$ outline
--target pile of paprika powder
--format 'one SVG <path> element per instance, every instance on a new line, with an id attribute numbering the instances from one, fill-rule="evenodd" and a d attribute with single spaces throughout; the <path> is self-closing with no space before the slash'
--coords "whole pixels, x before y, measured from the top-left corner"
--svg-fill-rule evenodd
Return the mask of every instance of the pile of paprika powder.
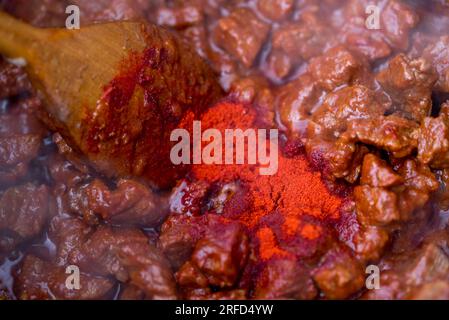
<path id="1" fill-rule="evenodd" d="M 330 192 L 323 183 L 320 172 L 312 170 L 305 156 L 301 154 L 289 157 L 280 152 L 278 162 L 278 172 L 273 175 L 259 175 L 258 164 L 253 165 L 247 164 L 205 164 L 193 165 L 190 177 L 193 181 L 199 181 L 206 182 L 210 185 L 234 185 L 234 190 L 227 199 L 222 210 L 218 213 L 225 218 L 238 221 L 247 227 L 251 241 L 255 243 L 258 260 L 265 261 L 275 257 L 294 257 L 314 249 L 319 241 L 326 236 L 327 226 L 340 219 L 340 210 L 345 199 Z M 204 130 L 211 128 L 219 130 L 224 135 L 225 129 L 238 129 L 245 130 L 251 128 L 258 129 L 262 124 L 258 120 L 254 109 L 240 103 L 226 101 L 216 105 L 201 116 L 201 124 Z M 290 242 L 300 243 L 304 250 L 288 249 Z M 192 119 L 192 115 L 187 115 L 185 125 Z"/>

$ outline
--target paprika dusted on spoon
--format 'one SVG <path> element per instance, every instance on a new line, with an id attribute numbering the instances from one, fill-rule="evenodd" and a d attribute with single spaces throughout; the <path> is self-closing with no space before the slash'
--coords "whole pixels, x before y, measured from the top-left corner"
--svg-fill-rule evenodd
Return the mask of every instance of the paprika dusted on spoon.
<path id="1" fill-rule="evenodd" d="M 10 58 L 25 58 L 26 69 L 35 87 L 42 92 L 46 108 L 42 113 L 43 120 L 51 129 L 60 132 L 70 147 L 86 156 L 97 170 L 110 177 L 125 176 L 141 177 L 159 189 L 169 187 L 183 171 L 183 167 L 173 165 L 170 160 L 170 134 L 177 126 L 185 111 L 190 109 L 197 115 L 220 96 L 221 90 L 211 70 L 199 56 L 168 31 L 150 24 L 141 22 L 117 22 L 83 27 L 79 30 L 55 29 L 36 29 L 0 11 L 0 52 Z"/>

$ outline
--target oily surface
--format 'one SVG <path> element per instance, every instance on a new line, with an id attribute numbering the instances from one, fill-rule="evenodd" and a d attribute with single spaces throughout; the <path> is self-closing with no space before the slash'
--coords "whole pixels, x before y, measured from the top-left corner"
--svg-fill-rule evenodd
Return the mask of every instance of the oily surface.
<path id="1" fill-rule="evenodd" d="M 35 116 L 42 104 L 21 69 L 1 59 L 0 68 L 0 297 L 7 299 L 245 299 L 258 298 L 279 299 L 350 298 L 375 299 L 449 299 L 449 268 L 447 219 L 449 172 L 449 29 L 449 7 L 444 1 L 350 0 L 143 1 L 139 0 L 89 1 L 79 0 L 69 2 L 80 6 L 82 23 L 141 18 L 173 30 L 212 66 L 227 98 L 200 116 L 206 125 L 221 130 L 231 127 L 279 128 L 282 133 L 278 174 L 261 178 L 251 166 L 235 167 L 197 165 L 171 189 L 155 191 L 142 182 L 124 177 L 108 179 L 88 167 L 58 133 L 49 132 Z M 65 1 L 3 0 L 0 4 L 7 11 L 37 26 L 64 26 Z M 381 268 L 381 290 L 365 290 L 365 268 L 372 263 Z M 380 30 L 367 30 L 365 8 L 369 3 L 381 6 Z M 65 285 L 67 265 L 78 265 L 81 272 L 81 290 L 68 290 Z M 182 120 L 189 126 L 188 114 Z"/>

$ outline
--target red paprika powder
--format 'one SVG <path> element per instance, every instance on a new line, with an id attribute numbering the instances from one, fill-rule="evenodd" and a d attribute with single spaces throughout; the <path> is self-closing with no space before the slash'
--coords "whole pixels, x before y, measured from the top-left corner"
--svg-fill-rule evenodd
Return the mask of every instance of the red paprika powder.
<path id="1" fill-rule="evenodd" d="M 340 217 L 340 207 L 343 201 L 341 197 L 330 193 L 322 181 L 320 173 L 312 170 L 306 158 L 302 155 L 289 158 L 280 152 L 278 160 L 278 172 L 270 176 L 260 175 L 256 165 L 223 164 L 219 165 L 202 164 L 193 166 L 192 173 L 194 179 L 205 181 L 211 184 L 238 182 L 246 194 L 242 197 L 247 203 L 246 210 L 238 215 L 232 214 L 230 218 L 240 220 L 255 237 L 259 257 L 264 261 L 274 256 L 287 256 L 292 254 L 282 248 L 282 239 L 290 237 L 299 237 L 305 241 L 314 240 L 322 236 L 323 229 L 318 225 L 310 224 L 305 217 L 311 217 L 321 222 L 336 220 Z M 253 109 L 237 103 L 223 102 L 209 109 L 201 118 L 201 124 L 204 129 L 212 128 L 217 129 L 224 135 L 224 129 L 240 129 L 257 128 L 257 117 Z M 264 223 L 263 218 L 277 212 L 281 228 L 275 231 L 269 223 Z"/>

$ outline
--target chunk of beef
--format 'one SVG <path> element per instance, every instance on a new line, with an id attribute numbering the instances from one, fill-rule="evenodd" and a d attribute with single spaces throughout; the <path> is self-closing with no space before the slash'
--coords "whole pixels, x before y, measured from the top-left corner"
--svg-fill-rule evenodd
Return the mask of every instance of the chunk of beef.
<path id="1" fill-rule="evenodd" d="M 158 195 L 153 192 L 147 187 L 134 181 L 123 179 L 118 181 L 116 190 L 109 189 L 102 181 L 98 179 L 69 193 L 68 198 L 72 210 L 76 213 L 83 215 L 86 221 L 92 221 L 97 215 L 113 224 L 128 225 L 138 225 L 148 227 L 157 227 L 164 219 L 168 213 L 168 201 L 167 197 Z"/>
<path id="2" fill-rule="evenodd" d="M 340 299 L 347 298 L 361 289 L 364 284 L 364 275 L 362 267 L 349 253 L 345 248 L 338 248 L 327 253 L 323 258 L 320 264 L 313 272 L 313 278 L 317 285 L 327 298 L 332 299 Z"/>
<path id="3" fill-rule="evenodd" d="M 365 185 L 361 186 L 357 186 L 354 190 L 354 196 L 356 203 L 358 216 L 358 220 L 365 226 L 374 225 L 382 226 L 390 224 L 399 220 L 401 216 L 398 207 L 397 201 L 398 201 L 396 193 L 389 191 L 384 188 L 372 187 Z"/>
<path id="4" fill-rule="evenodd" d="M 37 119 L 35 112 L 41 105 L 39 99 L 33 96 L 29 98 L 19 99 L 13 103 L 10 103 L 6 112 L 0 115 L 0 183 L 5 187 L 19 182 L 27 173 L 30 161 L 37 157 L 41 146 L 41 143 L 45 130 L 42 125 Z"/>
<path id="5" fill-rule="evenodd" d="M 59 266 L 69 265 L 82 259 L 82 254 L 80 251 L 82 245 L 95 230 L 78 218 L 63 214 L 55 216 L 51 219 L 48 234 L 51 241 L 56 245 L 55 256 L 55 263 Z"/>
<path id="6" fill-rule="evenodd" d="M 81 18 L 81 24 L 90 24 L 105 21 L 128 20 L 142 18 L 145 16 L 145 12 L 149 7 L 149 2 L 142 0 L 103 0 L 97 1 L 79 0 L 75 0 L 70 3 L 76 5 L 77 5 L 82 13 Z"/>
<path id="7" fill-rule="evenodd" d="M 329 131 L 333 136 L 337 137 L 346 130 L 348 123 L 354 122 L 358 120 L 362 121 L 374 116 L 379 116 L 383 114 L 385 109 L 383 105 L 377 100 L 375 92 L 361 85 L 355 85 L 353 86 L 345 87 L 327 95 L 323 103 L 316 111 L 313 116 L 313 121 Z"/>
<path id="8" fill-rule="evenodd" d="M 401 54 L 390 60 L 388 67 L 378 74 L 377 78 L 382 86 L 391 97 L 396 106 L 396 110 L 403 113 L 408 117 L 417 121 L 421 121 L 425 117 L 430 115 L 432 104 L 431 96 L 433 87 L 437 79 L 433 66 L 424 59 L 411 60 L 403 54 Z"/>
<path id="9" fill-rule="evenodd" d="M 159 239 L 159 246 L 164 254 L 170 262 L 174 270 L 178 270 L 190 257 L 194 249 L 196 243 L 201 237 L 204 232 L 207 217 L 191 217 L 180 215 L 171 215 L 165 222 L 162 227 Z"/>
<path id="10" fill-rule="evenodd" d="M 387 231 L 380 227 L 373 226 L 369 226 L 365 227 L 363 225 L 358 231 L 353 239 L 354 249 L 355 252 L 359 261 L 364 262 L 374 261 L 378 261 L 383 254 L 386 247 L 390 239 L 389 234 Z"/>
<path id="11" fill-rule="evenodd" d="M 398 168 L 398 172 L 404 179 L 404 185 L 406 189 L 399 192 L 399 207 L 403 221 L 409 219 L 413 211 L 424 206 L 430 198 L 430 195 L 438 189 L 438 181 L 427 165 L 421 164 L 414 160 L 407 160 Z"/>
<path id="12" fill-rule="evenodd" d="M 294 66 L 292 60 L 286 53 L 279 49 L 275 49 L 270 52 L 266 60 L 264 65 L 265 67 L 263 71 L 265 72 L 266 76 L 275 81 L 287 77 L 291 72 Z"/>
<path id="13" fill-rule="evenodd" d="M 390 187 L 396 185 L 401 184 L 403 180 L 401 176 L 394 172 L 391 167 L 388 166 L 387 162 L 381 159 L 373 154 L 367 154 L 364 158 L 363 163 L 360 183 L 368 185 L 372 187 Z"/>
<path id="14" fill-rule="evenodd" d="M 208 288 L 209 284 L 208 278 L 207 278 L 195 264 L 190 261 L 188 261 L 182 265 L 182 266 L 176 274 L 177 284 L 185 288 L 197 289 L 198 288 Z"/>
<path id="15" fill-rule="evenodd" d="M 162 229 L 159 241 L 160 246 L 177 270 L 176 279 L 182 290 L 184 297 L 208 299 L 215 290 L 221 294 L 222 298 L 226 297 L 229 290 L 235 289 L 241 277 L 249 255 L 249 240 L 241 224 L 213 214 L 206 214 L 199 217 L 189 217 L 173 215 L 167 220 Z"/>
<path id="16" fill-rule="evenodd" d="M 154 247 L 146 242 L 139 245 L 132 240 L 127 243 L 120 245 L 120 251 L 118 251 L 118 256 L 125 269 L 128 271 L 130 282 L 141 290 L 142 290 L 146 298 L 153 299 L 176 299 L 177 295 L 176 286 L 170 266 L 166 258 Z"/>
<path id="17" fill-rule="evenodd" d="M 349 141 L 359 142 L 375 146 L 378 148 L 383 149 L 391 153 L 395 157 L 399 158 L 404 157 L 412 153 L 417 147 L 418 143 L 417 138 L 418 130 L 418 126 L 415 122 L 396 116 L 392 115 L 390 116 L 381 116 L 364 119 L 356 119 L 349 122 L 347 131 L 340 138 L 342 143 Z"/>
<path id="18" fill-rule="evenodd" d="M 65 9 L 68 4 L 66 0 L 57 1 L 51 0 L 12 0 L 10 1 L 4 1 L 3 9 L 13 15 L 35 26 L 42 27 L 63 27 L 66 19 Z"/>
<path id="19" fill-rule="evenodd" d="M 292 12 L 294 8 L 294 0 L 257 0 L 257 7 L 260 13 L 261 13 L 266 17 L 274 21 L 280 21 L 286 19 Z"/>
<path id="20" fill-rule="evenodd" d="M 278 258 L 276 259 L 270 260 L 262 266 L 259 276 L 256 279 L 253 295 L 255 299 L 299 299 L 301 300 L 312 299 L 316 297 L 318 293 L 317 289 L 314 284 L 311 277 L 310 272 L 305 266 L 293 259 L 284 259 Z"/>
<path id="21" fill-rule="evenodd" d="M 428 202 L 430 198 L 431 193 L 426 191 L 422 191 L 418 189 L 414 188 L 408 188 L 398 193 L 399 196 L 398 207 L 401 214 L 401 221 L 407 221 L 413 219 L 413 215 L 417 209 L 422 209 Z"/>
<path id="22" fill-rule="evenodd" d="M 5 138 L 20 135 L 42 135 L 45 133 L 45 129 L 42 124 L 38 119 L 35 113 L 37 111 L 42 107 L 41 101 L 37 97 L 33 96 L 28 98 L 19 99 L 15 101 L 10 101 L 6 113 L 0 114 L 0 137 Z"/>
<path id="23" fill-rule="evenodd" d="M 204 235 L 197 243 L 191 257 L 192 263 L 197 266 L 200 271 L 206 276 L 210 285 L 221 287 L 229 287 L 235 284 L 244 266 L 245 266 L 249 251 L 249 246 L 248 239 L 241 225 L 235 222 L 222 225 L 222 221 L 214 221 L 212 220 L 207 229 Z"/>
<path id="24" fill-rule="evenodd" d="M 342 85 L 351 83 L 351 81 L 355 78 L 357 71 L 359 71 L 362 66 L 361 65 L 360 59 L 358 59 L 350 52 L 342 46 L 337 46 L 327 51 L 321 56 L 311 59 L 309 66 L 309 71 L 317 83 L 323 88 L 330 91 Z"/>
<path id="25" fill-rule="evenodd" d="M 132 284 L 142 290 L 148 299 L 172 299 L 176 298 L 176 290 L 172 272 L 168 263 L 164 256 L 154 247 L 149 242 L 147 237 L 141 232 L 136 229 L 116 229 L 101 226 L 83 243 L 79 249 L 79 253 L 72 257 L 72 263 L 78 265 L 84 270 L 91 273 L 106 276 L 113 276 L 119 281 Z"/>
<path id="26" fill-rule="evenodd" d="M 391 54 L 392 50 L 387 41 L 383 38 L 381 34 L 372 30 L 368 30 L 365 25 L 366 17 L 354 16 L 356 17 L 350 17 L 342 28 L 341 35 L 344 43 L 347 47 L 363 56 L 370 61 L 375 61 L 387 57 Z M 348 7 L 352 6 L 348 2 Z"/>
<path id="27" fill-rule="evenodd" d="M 423 56 L 430 61 L 431 61 L 437 72 L 438 76 L 438 80 L 435 86 L 436 91 L 449 92 L 449 36 L 443 36 L 436 42 L 427 47 L 424 51 Z"/>
<path id="28" fill-rule="evenodd" d="M 414 188 L 424 192 L 432 192 L 438 189 L 438 182 L 434 174 L 429 167 L 414 160 L 407 160 L 398 167 L 398 173 L 403 177 L 404 181 L 404 185 L 410 188 Z"/>
<path id="29" fill-rule="evenodd" d="M 0 57 L 0 100 L 8 97 L 15 96 L 26 91 L 30 90 L 30 84 L 26 75 L 25 71 L 21 68 L 9 63 Z"/>
<path id="30" fill-rule="evenodd" d="M 392 49 L 405 50 L 409 47 L 408 37 L 412 30 L 419 22 L 419 16 L 411 7 L 401 1 L 395 0 L 382 1 L 382 0 L 371 1 L 365 0 L 361 1 L 357 0 L 348 1 L 345 7 L 346 22 L 343 28 L 343 38 L 351 47 L 365 55 L 372 60 L 388 57 Z M 373 5 L 379 9 L 380 19 L 378 29 L 367 29 L 366 24 L 367 18 L 366 9 L 369 5 Z"/>
<path id="31" fill-rule="evenodd" d="M 24 259 L 16 277 L 14 285 L 14 291 L 17 297 L 22 300 L 91 300 L 104 299 L 109 297 L 114 287 L 115 283 L 109 279 L 90 275 L 81 272 L 79 281 L 80 285 L 80 289 L 69 289 L 66 284 L 67 278 L 71 275 L 66 273 L 66 268 L 58 266 L 32 255 L 27 255 Z"/>
<path id="32" fill-rule="evenodd" d="M 170 27 L 175 28 L 184 28 L 201 23 L 204 19 L 204 15 L 203 8 L 193 3 L 186 2 L 186 3 L 180 6 L 172 7 L 163 7 L 159 8 L 156 14 L 157 20 L 158 25 Z"/>
<path id="33" fill-rule="evenodd" d="M 288 83 L 280 88 L 276 100 L 276 106 L 280 115 L 280 119 L 288 131 L 290 137 L 294 138 L 299 137 L 303 138 L 306 133 L 308 123 L 312 113 L 319 102 L 319 99 L 322 95 L 324 91 L 318 87 L 317 82 L 309 75 L 307 74 L 300 77 L 296 80 Z"/>
<path id="34" fill-rule="evenodd" d="M 440 115 L 436 118 L 426 117 L 423 121 L 420 128 L 418 144 L 418 160 L 435 168 L 445 168 L 449 166 L 449 105 L 445 104 L 442 108 Z"/>
<path id="35" fill-rule="evenodd" d="M 381 288 L 378 290 L 372 290 L 366 293 L 364 297 L 371 299 L 398 299 L 417 298 L 426 294 L 423 290 L 426 285 L 440 281 L 448 281 L 447 275 L 449 271 L 449 258 L 442 248 L 435 244 L 430 243 L 425 245 L 411 257 L 407 254 L 395 258 L 396 262 L 391 269 L 381 272 Z M 431 294 L 431 290 L 427 291 L 427 295 Z"/>
<path id="36" fill-rule="evenodd" d="M 50 197 L 48 188 L 45 185 L 37 186 L 30 183 L 24 185 L 8 189 L 1 195 L 0 206 L 0 251 L 13 249 L 18 244 L 24 241 L 31 239 L 40 235 L 50 214 Z"/>
<path id="37" fill-rule="evenodd" d="M 57 216 L 52 220 L 49 234 L 50 238 L 56 245 L 56 253 L 55 262 L 59 265 L 77 265 L 83 272 L 102 277 L 115 277 L 119 282 L 137 287 L 147 299 L 171 299 L 176 298 L 176 291 L 172 272 L 167 260 L 150 242 L 148 238 L 138 229 L 128 228 L 114 228 L 106 226 L 100 226 L 96 228 L 91 227 L 79 219 L 68 216 Z"/>
<path id="38" fill-rule="evenodd" d="M 214 39 L 217 45 L 222 47 L 247 67 L 251 67 L 263 44 L 269 31 L 269 26 L 259 20 L 255 14 L 250 9 L 244 8 L 238 8 L 231 12 L 230 15 L 219 20 L 217 26 L 214 31 Z"/>
<path id="39" fill-rule="evenodd" d="M 25 163 L 36 157 L 38 153 L 40 147 L 41 141 L 41 136 L 33 134 L 29 134 L 27 135 L 15 135 L 10 137 L 6 137 L 0 138 L 0 166 L 12 166 L 21 163 Z"/>
<path id="40" fill-rule="evenodd" d="M 280 50 L 286 53 L 291 58 L 294 63 L 298 63 L 302 60 L 307 60 L 322 53 L 326 49 L 333 46 L 334 42 L 328 36 L 330 31 L 326 27 L 314 13 L 309 12 L 305 12 L 298 22 L 291 22 L 283 24 L 281 27 L 274 31 L 272 39 L 272 48 L 276 50 Z"/>
<path id="41" fill-rule="evenodd" d="M 84 179 L 88 179 L 89 175 L 85 172 L 78 170 L 77 169 L 74 164 L 58 153 L 57 155 L 53 155 L 49 158 L 48 165 L 49 172 L 51 177 L 57 186 L 56 185 L 56 189 L 59 185 L 64 192 L 70 188 L 72 188 L 80 184 Z"/>
<path id="42" fill-rule="evenodd" d="M 434 175 L 427 166 L 420 164 L 413 160 L 405 160 L 399 165 L 395 166 L 396 172 L 387 167 L 382 170 L 389 170 L 385 173 L 388 183 L 380 183 L 385 187 L 374 187 L 370 185 L 377 185 L 376 181 L 372 181 L 367 178 L 363 179 L 369 183 L 355 187 L 354 192 L 354 197 L 356 202 L 357 216 L 358 220 L 364 228 L 365 232 L 374 226 L 383 227 L 390 231 L 397 229 L 400 222 L 408 221 L 413 218 L 413 213 L 418 209 L 422 209 L 429 199 L 432 192 L 436 191 L 438 187 L 438 183 Z M 374 233 L 373 239 L 377 238 L 379 234 Z"/>
<path id="43" fill-rule="evenodd" d="M 355 183 L 358 179 L 360 175 L 363 159 L 368 150 L 365 146 L 344 142 L 342 140 L 338 140 L 334 143 L 324 152 L 322 156 L 327 162 L 327 170 L 334 178 L 343 178 L 350 183 Z M 314 142 L 312 141 L 307 144 L 313 146 L 308 148 L 310 152 L 314 152 L 313 150 Z"/>
<path id="44" fill-rule="evenodd" d="M 419 15 L 408 5 L 402 1 L 394 0 L 389 0 L 381 12 L 381 24 L 384 35 L 391 46 L 396 49 L 405 50 L 409 47 L 409 35 L 414 27 L 419 23 Z"/>

